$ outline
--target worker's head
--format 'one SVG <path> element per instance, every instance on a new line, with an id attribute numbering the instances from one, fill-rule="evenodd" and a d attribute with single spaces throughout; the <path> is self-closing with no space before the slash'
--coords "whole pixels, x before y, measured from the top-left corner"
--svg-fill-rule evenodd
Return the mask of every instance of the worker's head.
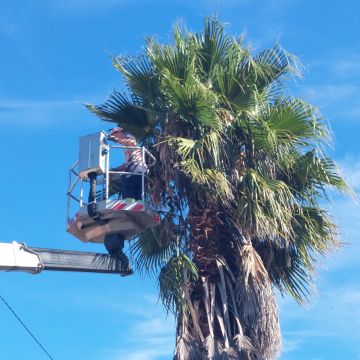
<path id="1" fill-rule="evenodd" d="M 135 141 L 136 141 L 136 138 L 132 135 L 125 131 L 124 129 L 120 127 L 117 127 L 109 130 L 110 134 L 109 133 L 108 139 L 114 141 L 118 141 L 121 139 L 131 139 Z"/>
<path id="2" fill-rule="evenodd" d="M 110 135 L 109 133 L 109 138 L 114 137 L 115 137 L 122 136 L 120 137 L 126 136 L 127 138 L 136 140 L 136 138 L 121 127 L 117 127 L 115 128 L 109 129 Z"/>

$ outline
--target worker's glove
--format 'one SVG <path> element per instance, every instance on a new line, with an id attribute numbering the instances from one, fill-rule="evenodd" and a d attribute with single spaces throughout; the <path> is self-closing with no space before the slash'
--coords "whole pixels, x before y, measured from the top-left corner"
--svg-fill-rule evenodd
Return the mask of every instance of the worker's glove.
<path id="1" fill-rule="evenodd" d="M 119 134 L 124 132 L 123 128 L 119 127 L 114 128 L 110 129 L 109 128 L 110 134 L 108 136 L 109 141 L 110 140 L 114 140 L 112 141 L 116 140 L 116 134 Z"/>
<path id="2" fill-rule="evenodd" d="M 108 135 L 107 139 L 111 141 L 112 141 L 116 142 L 116 140 L 115 136 L 111 135 Z"/>

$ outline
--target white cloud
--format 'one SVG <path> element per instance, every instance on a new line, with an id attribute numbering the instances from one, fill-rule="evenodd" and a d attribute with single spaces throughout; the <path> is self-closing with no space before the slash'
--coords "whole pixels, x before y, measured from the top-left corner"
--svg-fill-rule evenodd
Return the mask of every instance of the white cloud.
<path id="1" fill-rule="evenodd" d="M 359 240 L 360 226 L 360 210 L 359 205 L 349 201 L 337 201 L 334 205 L 331 213 L 339 227 L 339 236 L 343 244 L 341 248 L 333 253 L 326 260 L 326 269 L 335 273 L 336 271 L 349 269 L 346 275 L 347 280 L 353 279 L 353 272 L 355 268 L 359 273 L 359 260 L 360 244 Z"/>
<path id="2" fill-rule="evenodd" d="M 82 105 L 80 100 L 73 99 L 59 100 L 30 101 L 26 100 L 14 100 L 0 99 L 0 127 L 31 127 L 42 128 L 46 127 L 66 124 L 68 126 L 73 122 L 77 122 L 89 112 Z"/>
<path id="3" fill-rule="evenodd" d="M 79 15 L 85 15 L 94 14 L 98 15 L 99 12 L 106 12 L 120 6 L 127 5 L 130 3 L 134 2 L 134 0 L 53 0 L 47 4 L 53 7 L 56 11 L 60 11 L 64 14 Z"/>
<path id="4" fill-rule="evenodd" d="M 129 343 L 129 350 L 118 352 L 116 359 L 143 360 L 153 360 L 157 359 L 161 356 L 165 356 L 169 359 L 172 356 L 175 337 L 175 322 L 172 316 L 165 317 L 164 310 L 160 304 L 157 310 L 153 312 L 147 318 L 143 318 L 134 323 L 131 329 L 129 338 L 136 339 L 133 343 Z M 155 304 L 151 304 L 155 309 Z M 139 339 L 141 339 L 141 343 L 139 345 Z M 150 304 L 147 305 L 148 309 Z"/>
<path id="5" fill-rule="evenodd" d="M 331 111 L 332 115 L 341 120 L 346 119 L 351 119 L 355 121 L 360 120 L 360 107 L 358 99 L 360 91 L 359 81 L 360 73 L 360 53 L 355 52 L 351 49 L 333 49 L 322 57 L 311 61 L 312 72 L 322 74 L 321 79 L 312 85 L 308 86 L 300 85 L 298 88 L 300 92 L 300 96 L 320 107 L 322 111 L 326 112 Z"/>
<path id="6" fill-rule="evenodd" d="M 133 330 L 135 334 L 141 335 L 144 336 L 150 336 L 167 334 L 168 335 L 174 328 L 174 322 L 168 318 L 164 320 L 162 315 L 160 319 L 160 317 L 156 317 L 148 319 L 135 325 Z"/>
<path id="7" fill-rule="evenodd" d="M 357 104 L 353 103 L 355 104 L 351 104 L 349 107 L 348 106 L 344 112 L 345 116 L 350 119 L 354 119 L 356 121 L 360 121 L 360 105 L 356 103 Z"/>
<path id="8" fill-rule="evenodd" d="M 298 349 L 301 345 L 302 341 L 299 339 L 295 339 L 289 340 L 291 339 L 284 338 L 283 341 L 283 347 L 282 352 L 283 354 L 287 354 L 293 351 Z"/>
<path id="9" fill-rule="evenodd" d="M 165 347 L 161 346 L 157 346 L 147 342 L 147 340 L 142 338 L 138 338 L 137 343 L 132 346 L 134 350 L 118 351 L 113 360 L 121 360 L 125 359 L 130 360 L 156 360 L 163 356 L 167 358 L 171 358 L 172 352 L 168 350 L 168 345 L 164 343 Z M 140 347 L 141 349 L 137 349 Z"/>
<path id="10" fill-rule="evenodd" d="M 360 74 L 360 52 L 354 48 L 349 48 L 339 47 L 337 48 L 332 48 L 328 49 L 326 53 L 322 52 L 321 57 L 311 59 L 311 67 L 316 68 L 316 71 L 322 71 L 329 72 L 330 76 L 326 78 L 332 78 L 336 77 L 341 78 L 350 78 L 352 79 Z"/>
<path id="11" fill-rule="evenodd" d="M 112 354 L 111 359 L 118 360 L 126 359 L 129 360 L 156 360 L 162 357 L 170 358 L 173 352 L 175 336 L 175 322 L 174 317 L 170 314 L 167 316 L 162 305 L 157 303 L 157 298 L 153 295 L 143 295 L 135 307 L 131 304 L 122 304 L 120 311 L 134 317 L 132 324 L 128 330 L 128 334 L 125 349 L 109 349 L 104 352 Z"/>
<path id="12" fill-rule="evenodd" d="M 343 83 L 322 84 L 310 86 L 300 86 L 298 87 L 301 98 L 315 105 L 323 112 L 331 115 L 334 120 L 338 119 L 340 121 L 344 120 L 360 121 L 360 106 L 358 100 L 358 95 L 360 92 L 360 87 L 356 84 L 343 82 Z"/>
<path id="13" fill-rule="evenodd" d="M 281 310 L 283 326 L 285 329 L 283 333 L 286 343 L 290 344 L 290 351 L 295 349 L 301 343 L 305 344 L 312 338 L 320 338 L 349 339 L 354 342 L 360 341 L 360 334 L 357 330 L 360 325 L 360 286 L 356 284 L 345 286 L 340 285 L 336 288 L 328 286 L 327 290 L 323 289 L 319 292 L 317 299 L 313 299 L 313 305 L 306 308 L 300 307 L 287 299 L 281 301 Z M 297 320 L 294 326 L 294 315 Z M 287 323 L 292 325 L 287 327 Z"/>
<path id="14" fill-rule="evenodd" d="M 355 190 L 360 190 L 360 159 L 356 157 L 352 156 L 348 156 L 344 159 L 339 162 L 344 177 L 351 187 Z"/>
<path id="15" fill-rule="evenodd" d="M 141 350 L 137 350 L 126 352 L 121 352 L 117 358 L 115 359 L 118 360 L 126 359 L 129 360 L 153 360 L 157 359 L 161 356 L 168 356 L 170 355 L 168 351 L 159 349 L 155 350 L 151 348 L 147 348 L 149 349 Z M 143 339 L 139 339 L 138 341 L 143 341 Z"/>
<path id="16" fill-rule="evenodd" d="M 58 106 L 62 106 L 74 104 L 74 100 L 58 100 L 38 101 L 16 100 L 7 100 L 4 99 L 0 100 L 0 109 L 6 110 L 7 109 L 11 110 L 25 108 L 33 108 Z"/>
<path id="17" fill-rule="evenodd" d="M 150 293 L 146 293 L 136 296 L 131 300 L 124 298 L 120 301 L 116 300 L 117 296 L 109 296 L 105 294 L 99 294 L 95 297 L 87 294 L 81 296 L 77 296 L 74 300 L 74 306 L 78 306 L 82 308 L 87 307 L 93 310 L 97 307 L 102 310 L 106 309 L 109 310 L 113 318 L 123 318 L 125 322 L 119 323 L 119 334 L 113 333 L 114 339 L 113 343 L 119 343 L 119 348 L 108 348 L 103 350 L 103 356 L 100 360 L 149 360 L 170 359 L 173 353 L 175 340 L 175 320 L 172 314 L 167 314 L 162 304 L 158 302 L 156 294 Z"/>
<path id="18" fill-rule="evenodd" d="M 325 101 L 328 103 L 335 101 L 340 101 L 347 100 L 351 97 L 359 94 L 359 90 L 360 90 L 359 86 L 352 84 L 331 84 L 327 85 L 319 85 L 307 88 L 303 88 L 302 94 L 308 99 L 312 101 Z"/>
<path id="19" fill-rule="evenodd" d="M 353 53 L 349 53 L 348 57 L 335 60 L 333 64 L 333 69 L 336 73 L 338 75 L 344 77 L 352 77 L 360 74 L 360 54 Z"/>

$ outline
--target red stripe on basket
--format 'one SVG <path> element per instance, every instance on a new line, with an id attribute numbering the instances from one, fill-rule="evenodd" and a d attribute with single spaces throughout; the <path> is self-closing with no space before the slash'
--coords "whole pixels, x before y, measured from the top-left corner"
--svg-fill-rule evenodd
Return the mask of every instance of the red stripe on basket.
<path id="1" fill-rule="evenodd" d="M 127 204 L 125 203 L 119 203 L 121 204 L 117 204 L 114 208 L 116 210 L 120 210 L 124 208 Z"/>
<path id="2" fill-rule="evenodd" d="M 132 209 L 131 207 L 131 211 L 139 211 L 143 210 L 144 206 L 141 204 L 136 204 Z"/>

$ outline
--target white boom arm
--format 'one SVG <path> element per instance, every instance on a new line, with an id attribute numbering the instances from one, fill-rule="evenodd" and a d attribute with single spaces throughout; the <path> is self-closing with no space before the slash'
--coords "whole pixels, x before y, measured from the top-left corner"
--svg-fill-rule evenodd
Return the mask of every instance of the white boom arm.
<path id="1" fill-rule="evenodd" d="M 15 241 L 11 243 L 0 243 L 0 271 L 15 271 L 28 272 L 33 274 L 37 274 L 44 270 L 70 271 L 75 272 L 85 272 L 110 273 L 123 275 L 128 275 L 132 274 L 132 270 L 117 257 L 108 254 L 74 251 L 51 249 L 34 248 L 28 247 L 24 244 L 20 244 Z"/>
<path id="2" fill-rule="evenodd" d="M 43 265 L 40 258 L 38 254 L 28 249 L 25 245 L 17 243 L 15 241 L 11 243 L 0 243 L 0 270 L 5 271 L 19 271 L 28 272 L 36 274 L 42 271 Z"/>

